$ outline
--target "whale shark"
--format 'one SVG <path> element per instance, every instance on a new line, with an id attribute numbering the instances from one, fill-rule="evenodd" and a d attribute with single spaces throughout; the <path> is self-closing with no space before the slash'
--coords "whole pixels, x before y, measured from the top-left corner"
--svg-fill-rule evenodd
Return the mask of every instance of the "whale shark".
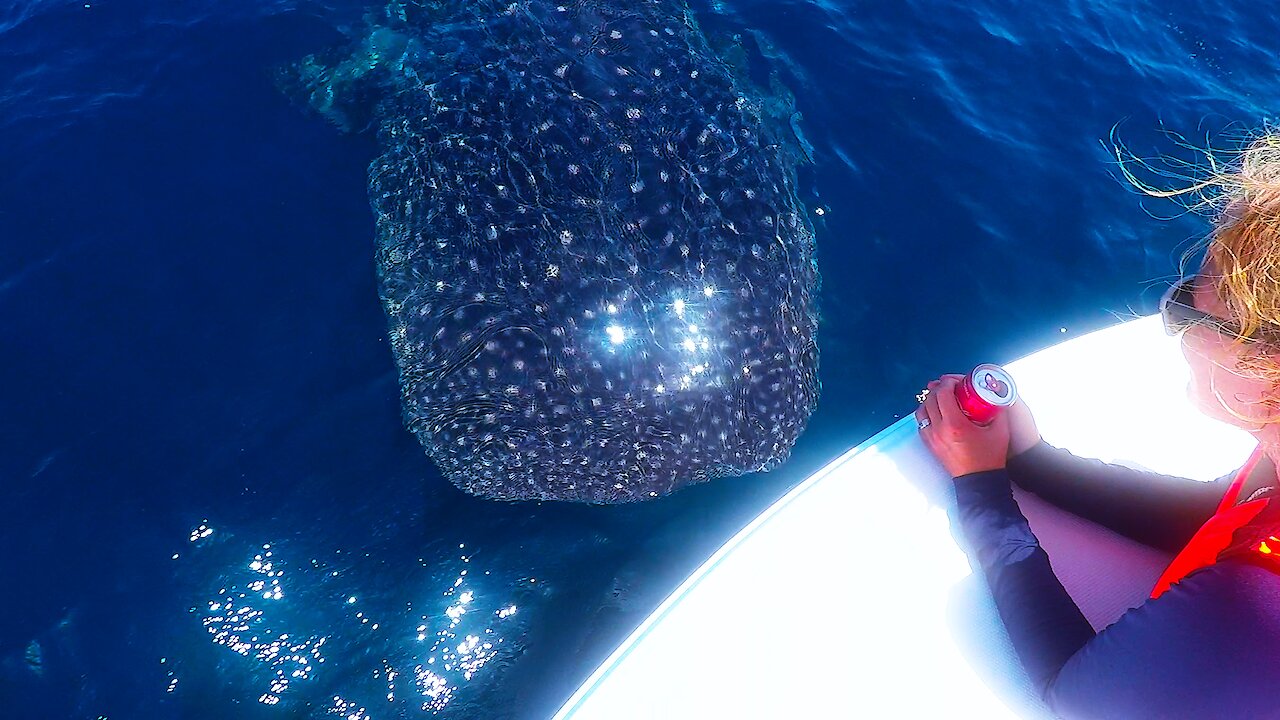
<path id="1" fill-rule="evenodd" d="M 280 73 L 284 90 L 343 130 L 375 135 L 380 153 L 368 167 L 369 196 L 375 218 L 378 284 L 400 380 L 405 423 L 448 480 L 468 493 L 492 499 L 623 503 L 660 497 L 693 483 L 775 468 L 786 459 L 818 402 L 817 271 L 814 229 L 796 189 L 796 171 L 809 151 L 795 129 L 797 116 L 775 74 L 766 89 L 710 42 L 684 3 L 671 0 L 584 1 L 568 0 L 394 2 L 348 47 L 305 57 Z"/>

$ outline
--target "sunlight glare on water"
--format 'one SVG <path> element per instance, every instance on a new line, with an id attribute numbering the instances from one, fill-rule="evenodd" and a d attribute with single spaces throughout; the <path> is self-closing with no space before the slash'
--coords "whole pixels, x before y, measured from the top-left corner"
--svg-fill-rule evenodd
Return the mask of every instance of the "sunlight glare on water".
<path id="1" fill-rule="evenodd" d="M 388 617 L 381 612 L 362 610 L 362 591 L 344 586 L 340 579 L 345 571 L 333 570 L 315 558 L 299 564 L 291 551 L 281 549 L 280 544 L 264 543 L 237 568 L 231 568 L 223 575 L 225 582 L 204 604 L 199 614 L 211 641 L 240 657 L 235 661 L 263 682 L 256 701 L 264 705 L 275 706 L 324 671 L 325 664 L 345 666 L 338 673 L 358 669 L 364 653 L 333 659 L 334 640 L 350 650 L 352 641 L 386 649 L 385 655 L 364 671 L 384 684 L 384 700 L 393 707 L 406 702 L 433 714 L 446 708 L 459 690 L 499 654 L 505 641 L 502 630 L 517 611 L 517 605 L 488 596 L 471 578 L 471 556 L 458 554 L 456 578 L 433 596 L 410 601 L 405 606 L 436 610 Z M 349 718 L 362 718 L 368 709 L 345 692 L 332 697 L 332 710 Z M 306 600 L 296 601 L 285 590 L 285 576 L 295 576 L 309 587 Z M 192 531 L 191 538 L 197 543 L 215 534 L 207 521 Z M 303 602 L 306 607 L 292 607 L 293 602 Z M 318 582 L 325 592 L 316 593 Z M 303 698 L 315 691 L 303 691 Z"/>

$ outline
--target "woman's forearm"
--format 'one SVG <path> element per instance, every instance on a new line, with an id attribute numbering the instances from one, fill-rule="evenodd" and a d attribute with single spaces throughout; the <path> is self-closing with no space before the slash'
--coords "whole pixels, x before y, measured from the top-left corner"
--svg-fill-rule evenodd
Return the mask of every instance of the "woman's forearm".
<path id="1" fill-rule="evenodd" d="M 989 470 L 955 478 L 956 504 L 954 526 L 959 528 L 988 581 L 999 613 L 1006 627 L 1016 653 L 1041 696 L 1045 696 L 1063 665 L 1095 636 L 1092 627 L 1053 573 L 1047 556 L 1012 497 L 1009 478 L 1005 470 Z"/>
<path id="2" fill-rule="evenodd" d="M 1030 449 L 1009 459 L 1007 468 L 1011 481 L 1052 503 L 1081 517 L 1091 520 L 1138 541 L 1172 554 L 1180 551 L 1204 522 L 1213 514 L 1226 488 L 1227 478 L 1208 482 L 1134 469 L 1081 457 L 1042 441 Z"/>

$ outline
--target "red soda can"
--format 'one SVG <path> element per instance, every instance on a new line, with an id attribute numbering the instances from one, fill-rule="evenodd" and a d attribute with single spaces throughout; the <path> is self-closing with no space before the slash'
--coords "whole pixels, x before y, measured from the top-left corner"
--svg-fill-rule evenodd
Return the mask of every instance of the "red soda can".
<path id="1" fill-rule="evenodd" d="M 1017 398 L 1016 386 L 1011 376 L 1002 368 L 993 364 L 980 364 L 957 385 L 955 392 L 960 408 L 969 419 L 976 424 L 984 426 L 990 424 L 1003 409 L 1013 404 Z"/>

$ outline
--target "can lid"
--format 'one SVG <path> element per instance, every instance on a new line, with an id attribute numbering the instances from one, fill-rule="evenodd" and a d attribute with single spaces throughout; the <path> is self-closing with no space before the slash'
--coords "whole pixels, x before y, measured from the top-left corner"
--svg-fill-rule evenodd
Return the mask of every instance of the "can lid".
<path id="1" fill-rule="evenodd" d="M 1000 407 L 1006 407 L 1014 404 L 1017 398 L 1017 388 L 1012 378 L 1002 367 L 992 364 L 980 364 L 972 372 L 970 376 L 970 383 L 978 397 L 993 406 Z"/>

